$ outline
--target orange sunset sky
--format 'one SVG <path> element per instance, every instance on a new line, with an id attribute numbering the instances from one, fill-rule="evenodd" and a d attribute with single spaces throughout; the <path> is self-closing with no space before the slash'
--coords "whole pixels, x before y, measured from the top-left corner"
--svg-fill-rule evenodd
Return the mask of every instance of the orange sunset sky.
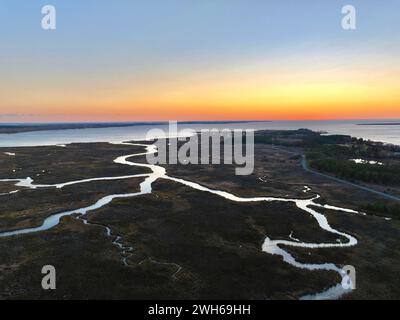
<path id="1" fill-rule="evenodd" d="M 357 30 L 347 32 L 341 28 L 341 1 L 324 3 L 308 0 L 299 2 L 289 1 L 188 1 L 152 2 L 135 1 L 105 2 L 87 1 L 76 8 L 77 1 L 53 1 L 57 11 L 57 30 L 45 31 L 40 28 L 41 1 L 11 1 L 1 5 L 0 32 L 3 47 L 0 53 L 0 122 L 92 121 L 227 120 L 400 118 L 400 21 L 396 16 L 400 5 L 394 1 L 388 1 L 384 9 L 376 10 L 376 1 L 353 1 L 357 11 Z M 21 15 L 10 15 L 20 9 Z"/>

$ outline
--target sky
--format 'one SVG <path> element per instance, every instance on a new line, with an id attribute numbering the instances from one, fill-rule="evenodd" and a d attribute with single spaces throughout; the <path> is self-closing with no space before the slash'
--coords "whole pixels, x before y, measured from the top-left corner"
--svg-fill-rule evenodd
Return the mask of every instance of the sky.
<path id="1" fill-rule="evenodd" d="M 400 118 L 400 2 L 396 0 L 278 0 L 55 0 L 1 0 L 0 5 L 0 122 L 206 120 L 341 119 Z M 351 4 L 356 8 L 357 30 L 344 30 L 341 25 L 343 5 Z M 42 7 L 49 4 L 56 8 L 56 30 L 41 29 Z"/>

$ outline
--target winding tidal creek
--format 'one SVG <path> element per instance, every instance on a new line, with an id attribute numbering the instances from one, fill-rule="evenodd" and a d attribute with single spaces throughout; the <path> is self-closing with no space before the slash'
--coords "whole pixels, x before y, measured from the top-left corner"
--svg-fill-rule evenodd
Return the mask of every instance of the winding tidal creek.
<path id="1" fill-rule="evenodd" d="M 156 145 L 150 145 L 121 142 L 120 144 L 145 147 L 147 152 L 124 155 L 116 158 L 113 162 L 124 165 L 148 168 L 152 173 L 112 177 L 101 177 L 67 182 L 56 184 L 36 184 L 30 177 L 18 179 L 0 179 L 0 182 L 15 182 L 16 187 L 33 189 L 42 188 L 56 188 L 61 189 L 66 186 L 99 181 L 131 179 L 132 178 L 146 178 L 140 185 L 140 191 L 135 193 L 115 194 L 107 195 L 91 205 L 74 210 L 57 213 L 46 218 L 40 226 L 36 227 L 19 229 L 0 233 L 0 238 L 16 236 L 48 230 L 58 225 L 62 217 L 74 215 L 85 224 L 92 225 L 104 228 L 106 235 L 112 239 L 112 243 L 121 250 L 121 260 L 124 265 L 129 266 L 129 258 L 133 250 L 131 246 L 124 244 L 122 236 L 114 234 L 109 226 L 92 223 L 85 217 L 88 212 L 94 211 L 109 204 L 115 199 L 136 197 L 152 193 L 152 185 L 156 180 L 161 179 L 172 181 L 202 192 L 207 192 L 233 202 L 263 202 L 267 205 L 272 202 L 279 202 L 294 203 L 304 214 L 311 215 L 317 222 L 320 228 L 327 232 L 344 237 L 347 242 L 323 243 L 307 243 L 292 237 L 288 240 L 271 239 L 266 236 L 260 249 L 267 254 L 280 256 L 284 262 L 296 268 L 304 269 L 317 272 L 324 271 L 333 271 L 338 273 L 342 280 L 347 276 L 341 267 L 332 263 L 314 264 L 303 263 L 296 260 L 284 247 L 293 247 L 311 249 L 323 248 L 327 249 L 348 247 L 357 245 L 357 239 L 351 235 L 342 232 L 331 227 L 326 217 L 317 209 L 327 209 L 357 214 L 362 214 L 350 209 L 320 204 L 315 201 L 321 197 L 317 194 L 307 199 L 294 199 L 270 197 L 240 197 L 225 191 L 211 189 L 194 182 L 169 176 L 163 167 L 144 163 L 138 163 L 131 161 L 132 158 L 157 153 Z M 339 283 L 324 291 L 303 297 L 300 299 L 337 299 L 352 290 L 346 289 Z M 177 271 L 174 276 L 178 273 L 181 267 L 177 265 Z M 19 191 L 14 189 L 10 194 Z"/>

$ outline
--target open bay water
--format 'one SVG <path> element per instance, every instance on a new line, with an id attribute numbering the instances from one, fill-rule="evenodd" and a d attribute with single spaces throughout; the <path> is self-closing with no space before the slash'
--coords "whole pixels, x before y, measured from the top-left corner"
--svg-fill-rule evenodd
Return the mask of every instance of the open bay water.
<path id="1" fill-rule="evenodd" d="M 294 130 L 304 128 L 310 129 L 316 131 L 323 131 L 329 134 L 342 134 L 364 139 L 392 144 L 400 145 L 400 120 L 394 119 L 386 120 L 341 120 L 301 121 L 276 121 L 254 122 L 201 123 L 199 122 L 178 124 L 178 130 L 187 129 L 199 130 L 204 129 L 243 129 L 266 130 Z M 152 129 L 158 128 L 168 132 L 168 124 L 146 124 L 121 127 L 88 128 L 76 129 L 49 130 L 4 134 L 0 134 L 0 147 L 15 147 L 34 146 L 61 145 L 73 143 L 108 142 L 117 142 L 133 140 L 144 140 L 148 131 Z M 361 124 L 375 124 L 373 125 L 359 125 Z"/>

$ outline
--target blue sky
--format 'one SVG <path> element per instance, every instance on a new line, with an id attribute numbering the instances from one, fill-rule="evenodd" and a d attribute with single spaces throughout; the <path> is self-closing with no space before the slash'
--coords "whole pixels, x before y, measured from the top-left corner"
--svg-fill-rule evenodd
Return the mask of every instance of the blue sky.
<path id="1" fill-rule="evenodd" d="M 399 2 L 394 0 L 349 0 L 345 1 L 297 0 L 270 1 L 266 0 L 173 0 L 157 1 L 55 0 L 43 1 L 2 0 L 0 4 L 0 36 L 2 40 L 0 58 L 0 69 L 4 71 L 0 81 L 19 88 L 14 93 L 37 90 L 37 86 L 89 86 L 94 83 L 100 90 L 108 85 L 107 79 L 124 82 L 130 81 L 133 91 L 141 89 L 134 84 L 144 78 L 155 77 L 172 79 L 203 70 L 223 70 L 265 61 L 274 66 L 300 60 L 312 64 L 323 64 L 330 65 L 357 62 L 363 59 L 373 59 L 378 65 L 380 60 L 395 60 L 399 53 L 400 33 Z M 347 3 L 357 7 L 357 31 L 344 32 L 340 26 L 341 9 Z M 40 26 L 42 5 L 53 4 L 57 10 L 57 31 L 43 31 Z M 21 113 L 24 109 L 21 103 L 9 100 L 3 108 L 16 108 Z M 27 80 L 26 84 L 19 83 L 22 76 Z"/>
<path id="2" fill-rule="evenodd" d="M 379 1 L 375 0 L 350 1 L 290 0 L 271 1 L 265 0 L 196 0 L 139 1 L 129 0 L 67 0 L 39 1 L 3 0 L 0 5 L 0 35 L 3 40 L 11 42 L 7 51 L 18 55 L 17 50 L 22 49 L 39 52 L 42 57 L 78 55 L 83 52 L 96 53 L 96 57 L 103 58 L 96 50 L 101 50 L 105 54 L 123 54 L 141 57 L 150 55 L 159 58 L 195 57 L 224 55 L 228 52 L 232 55 L 246 54 L 259 48 L 269 49 L 273 51 L 310 41 L 333 42 L 354 41 L 360 45 L 365 45 L 386 39 L 400 38 L 398 30 L 400 25 L 398 1 L 390 0 Z M 340 25 L 340 12 L 342 5 L 352 3 L 357 8 L 358 18 L 358 27 L 357 36 L 342 32 Z M 46 4 L 52 4 L 57 8 L 58 30 L 52 34 L 44 32 L 40 29 L 41 7 Z M 38 50 L 33 47 L 44 47 L 49 50 Z"/>

